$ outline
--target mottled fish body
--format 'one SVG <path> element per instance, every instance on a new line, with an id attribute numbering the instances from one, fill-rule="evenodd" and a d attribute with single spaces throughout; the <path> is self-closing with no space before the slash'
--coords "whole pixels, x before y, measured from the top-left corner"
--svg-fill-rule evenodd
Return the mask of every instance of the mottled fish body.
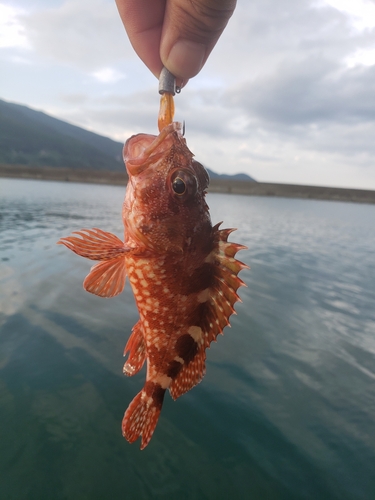
<path id="1" fill-rule="evenodd" d="M 205 196 L 209 180 L 206 170 L 193 157 L 181 132 L 181 124 L 174 122 L 164 127 L 158 136 L 139 134 L 130 138 L 124 146 L 124 159 L 129 177 L 123 209 L 124 242 L 110 233 L 97 229 L 79 231 L 58 241 L 79 255 L 97 261 L 84 281 L 84 289 L 101 297 L 112 297 L 122 292 L 127 275 L 133 291 L 140 316 L 124 349 L 128 356 L 123 372 L 130 376 L 138 372 L 147 359 L 147 373 L 144 387 L 133 400 L 125 413 L 122 425 L 123 436 L 130 442 L 142 437 L 141 450 L 148 445 L 156 426 L 166 389 L 175 400 L 201 381 L 205 372 L 206 350 L 229 323 L 229 316 L 234 313 L 234 304 L 238 300 L 237 289 L 245 283 L 238 277 L 239 270 L 249 267 L 235 259 L 236 252 L 247 247 L 226 241 L 232 229 L 220 230 L 218 225 L 212 226 Z"/>

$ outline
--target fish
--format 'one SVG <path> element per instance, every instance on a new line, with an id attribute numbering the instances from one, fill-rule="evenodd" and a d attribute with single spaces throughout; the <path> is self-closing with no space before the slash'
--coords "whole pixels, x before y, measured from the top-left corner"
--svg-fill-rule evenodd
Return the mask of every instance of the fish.
<path id="1" fill-rule="evenodd" d="M 82 257 L 96 261 L 83 283 L 84 290 L 102 297 L 114 297 L 123 291 L 127 277 L 132 288 L 139 313 L 139 320 L 134 326 L 124 351 L 127 358 L 123 370 L 125 375 L 132 376 L 139 372 L 146 361 L 147 369 L 145 385 L 126 409 L 122 423 L 122 434 L 131 444 L 141 437 L 141 450 L 148 445 L 156 427 L 167 389 L 174 401 L 198 384 L 204 376 L 206 368 L 206 350 L 229 323 L 229 317 L 235 312 L 234 305 L 240 298 L 237 291 L 240 286 L 246 286 L 237 274 L 248 266 L 235 258 L 237 252 L 248 247 L 227 241 L 232 229 L 220 229 L 221 223 L 212 226 L 209 210 L 205 197 L 209 183 L 209 174 L 188 148 L 181 123 L 173 122 L 161 127 L 160 135 L 138 134 L 131 137 L 125 143 L 123 155 L 128 175 L 122 218 L 124 226 L 124 242 L 115 235 L 97 228 L 77 230 L 70 236 L 61 238 L 58 242 Z"/>

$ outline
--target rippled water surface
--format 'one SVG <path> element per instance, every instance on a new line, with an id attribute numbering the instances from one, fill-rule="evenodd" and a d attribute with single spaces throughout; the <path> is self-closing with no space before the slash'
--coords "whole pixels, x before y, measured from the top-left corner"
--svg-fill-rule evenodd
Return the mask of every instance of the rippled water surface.
<path id="1" fill-rule="evenodd" d="M 201 384 L 175 402 L 168 396 L 150 445 L 141 453 L 138 442 L 130 446 L 121 436 L 120 424 L 127 405 L 144 384 L 144 371 L 132 378 L 122 376 L 122 351 L 138 315 L 129 286 L 121 296 L 108 300 L 83 292 L 82 281 L 92 264 L 56 244 L 58 238 L 83 227 L 99 227 L 122 236 L 121 207 L 125 189 L 118 187 L 0 179 L 0 499 L 365 499 L 375 499 L 375 206 L 314 201 L 222 195 L 208 195 L 213 223 L 224 219 L 223 227 L 238 227 L 230 238 L 249 247 L 239 255 L 252 269 L 241 274 L 249 287 L 240 289 L 243 304 L 236 304 L 237 316 L 208 352 L 207 373 Z"/>

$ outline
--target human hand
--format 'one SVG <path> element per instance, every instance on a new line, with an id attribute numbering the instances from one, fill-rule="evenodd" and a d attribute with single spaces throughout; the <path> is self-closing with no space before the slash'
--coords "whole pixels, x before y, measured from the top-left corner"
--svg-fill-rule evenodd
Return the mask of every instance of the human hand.
<path id="1" fill-rule="evenodd" d="M 181 87 L 187 83 L 188 79 L 197 75 L 202 68 L 224 29 L 236 6 L 236 0 L 116 0 L 117 7 L 133 48 L 141 59 L 158 79 L 163 65 L 176 77 L 176 84 Z"/>

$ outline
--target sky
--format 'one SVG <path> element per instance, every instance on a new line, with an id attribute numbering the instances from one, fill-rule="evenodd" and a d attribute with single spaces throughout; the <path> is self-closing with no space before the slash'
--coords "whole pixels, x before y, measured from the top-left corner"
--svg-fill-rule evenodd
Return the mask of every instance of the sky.
<path id="1" fill-rule="evenodd" d="M 218 173 L 247 173 L 258 181 L 368 189 L 375 189 L 375 0 L 238 0 L 236 11 L 202 71 L 175 97 L 176 119 L 186 123 L 186 140 L 197 160 Z M 113 0 L 0 0 L 0 99 L 23 104 L 92 131 L 122 142 L 135 133 L 157 133 L 157 117 L 159 105 L 158 82 L 138 58 L 130 45 Z"/>

